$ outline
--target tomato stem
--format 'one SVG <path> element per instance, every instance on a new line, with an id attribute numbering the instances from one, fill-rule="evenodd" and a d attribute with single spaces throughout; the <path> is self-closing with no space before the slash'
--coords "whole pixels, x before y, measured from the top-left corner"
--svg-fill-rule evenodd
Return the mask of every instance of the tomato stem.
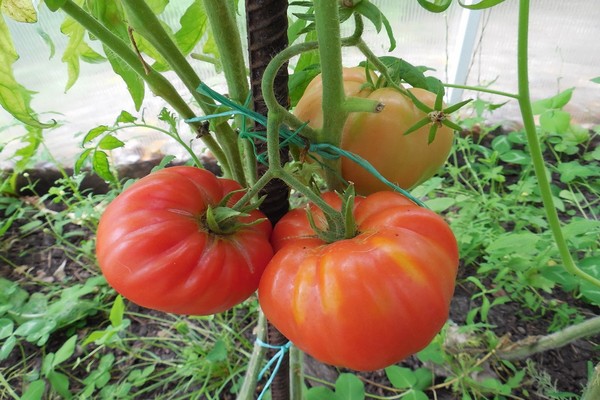
<path id="1" fill-rule="evenodd" d="M 528 38 L 529 16 L 529 0 L 520 0 L 519 7 L 518 42 L 517 52 L 518 56 L 517 67 L 518 81 L 519 103 L 530 152 L 544 207 L 550 228 L 565 268 L 570 273 L 600 288 L 600 280 L 590 275 L 578 268 L 573 259 L 563 234 L 559 217 L 555 206 L 540 144 L 537 134 L 532 108 L 529 89 L 528 66 Z"/>
<path id="2" fill-rule="evenodd" d="M 162 98 L 178 113 L 185 119 L 193 118 L 195 114 L 171 83 L 166 78 L 151 67 L 142 65 L 137 54 L 122 40 L 71 0 L 67 0 L 61 7 L 64 12 L 76 21 L 99 40 L 113 52 L 145 81 L 152 92 L 156 95 Z M 229 171 L 229 164 L 225 155 L 214 138 L 208 135 L 205 135 L 200 138 L 206 146 L 219 162 L 225 171 Z M 188 123 L 196 133 L 201 131 L 201 123 L 196 122 Z"/>
<path id="3" fill-rule="evenodd" d="M 135 31 L 147 39 L 158 52 L 164 57 L 202 109 L 204 113 L 208 115 L 214 113 L 217 107 L 213 99 L 196 91 L 201 81 L 190 64 L 165 29 L 156 15 L 144 0 L 123 0 L 122 3 L 128 17 L 128 21 Z M 230 176 L 241 184 L 245 185 L 245 178 L 237 141 L 237 135 L 228 123 L 224 122 L 214 127 L 217 140 L 220 144 L 230 169 Z"/>

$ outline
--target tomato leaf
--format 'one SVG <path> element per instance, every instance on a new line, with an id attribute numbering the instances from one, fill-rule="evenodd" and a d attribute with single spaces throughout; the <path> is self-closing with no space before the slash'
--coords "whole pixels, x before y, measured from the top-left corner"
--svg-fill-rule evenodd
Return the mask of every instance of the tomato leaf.
<path id="1" fill-rule="evenodd" d="M 93 169 L 100 177 L 106 181 L 113 182 L 116 180 L 112 173 L 110 167 L 107 154 L 103 151 L 97 149 L 93 154 L 92 161 L 92 165 Z"/>
<path id="2" fill-rule="evenodd" d="M 98 148 L 105 150 L 111 150 L 122 147 L 126 144 L 119 139 L 112 135 L 107 135 L 102 138 L 98 144 Z"/>
<path id="3" fill-rule="evenodd" d="M 390 41 L 390 46 L 389 51 L 392 51 L 396 46 L 396 41 L 393 34 L 393 31 L 389 22 L 384 13 L 374 4 L 367 0 L 363 0 L 354 6 L 352 9 L 371 21 L 375 27 L 376 31 L 379 33 L 384 26 L 387 34 Z M 348 18 L 350 15 L 348 13 Z"/>
<path id="4" fill-rule="evenodd" d="M 460 0 L 459 1 L 459 3 L 461 7 L 473 10 L 480 10 L 493 7 L 505 1 L 506 0 L 482 0 L 479 2 L 475 4 L 467 4 Z"/>
<path id="5" fill-rule="evenodd" d="M 1 13 L 17 22 L 29 23 L 37 22 L 37 13 L 35 8 L 31 0 L 4 0 L 0 2 Z"/>
<path id="6" fill-rule="evenodd" d="M 62 61 L 67 64 L 68 76 L 68 80 L 66 84 L 65 91 L 72 87 L 79 77 L 80 65 L 80 59 L 90 62 L 99 62 L 105 60 L 102 56 L 93 50 L 84 40 L 86 32 L 82 25 L 77 22 L 73 18 L 67 17 L 61 25 L 60 31 L 69 38 L 67 46 L 63 54 Z"/>
<path id="7" fill-rule="evenodd" d="M 378 58 L 388 69 L 389 75 L 393 82 L 398 84 L 403 81 L 416 88 L 421 88 L 436 93 L 444 93 L 444 88 L 442 83 L 438 78 L 423 75 L 426 68 L 415 66 L 403 59 L 391 56 L 383 56 Z M 360 64 L 364 67 L 364 62 Z"/>
<path id="8" fill-rule="evenodd" d="M 186 10 L 179 20 L 181 28 L 174 34 L 174 41 L 185 56 L 190 53 L 206 32 L 208 25 L 208 21 L 202 1 L 195 0 Z"/>
<path id="9" fill-rule="evenodd" d="M 52 124 L 46 124 L 39 121 L 30 105 L 33 92 L 30 91 L 16 81 L 13 73 L 12 66 L 19 57 L 14 47 L 10 32 L 4 18 L 0 18 L 0 47 L 3 51 L 0 51 L 0 105 L 14 117 L 24 123 L 36 127 L 42 128 L 52 126 Z"/>
<path id="10" fill-rule="evenodd" d="M 417 0 L 420 5 L 427 10 L 431 12 L 438 13 L 440 13 L 446 10 L 451 4 L 452 0 L 431 0 L 433 1 L 425 0 Z"/>
<path id="11" fill-rule="evenodd" d="M 82 142 L 84 144 L 91 142 L 93 140 L 105 132 L 109 130 L 109 127 L 105 125 L 99 125 L 99 126 L 92 128 L 85 136 Z"/>

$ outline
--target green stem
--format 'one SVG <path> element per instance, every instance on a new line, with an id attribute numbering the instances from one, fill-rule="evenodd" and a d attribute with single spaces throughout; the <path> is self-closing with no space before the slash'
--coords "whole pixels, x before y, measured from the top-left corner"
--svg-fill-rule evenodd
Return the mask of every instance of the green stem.
<path id="1" fill-rule="evenodd" d="M 600 399 L 600 362 L 595 367 L 591 377 L 581 398 L 581 400 L 591 400 Z"/>
<path id="2" fill-rule="evenodd" d="M 244 104 L 250 91 L 240 33 L 235 18 L 235 11 L 231 9 L 232 2 L 219 0 L 204 0 L 204 5 L 221 59 L 221 63 L 227 85 L 230 98 L 240 104 Z M 254 148 L 249 140 L 243 140 L 239 149 L 245 176 L 245 182 L 250 185 L 255 184 L 257 174 Z M 244 116 L 237 114 L 236 119 L 238 127 L 242 126 Z"/>
<path id="3" fill-rule="evenodd" d="M 541 352 L 559 348 L 584 337 L 594 336 L 600 334 L 600 316 L 598 316 L 577 324 L 569 326 L 560 331 L 544 336 L 539 337 L 533 342 L 531 337 L 510 345 L 508 349 L 498 351 L 497 354 L 500 358 L 507 360 L 515 360 L 527 358 L 534 354 Z"/>
<path id="4" fill-rule="evenodd" d="M 529 89 L 528 66 L 528 38 L 529 16 L 529 0 L 520 0 L 519 7 L 518 52 L 518 64 L 517 68 L 518 78 L 519 103 L 534 169 L 550 228 L 565 268 L 570 273 L 588 282 L 600 287 L 600 280 L 584 272 L 575 265 L 562 231 L 557 211 L 554 205 L 550 184 L 546 172 L 543 155 L 536 130 Z"/>
<path id="5" fill-rule="evenodd" d="M 162 98 L 184 119 L 192 118 L 196 115 L 189 106 L 183 99 L 171 83 L 162 75 L 150 67 L 143 64 L 136 53 L 123 41 L 71 0 L 67 0 L 61 7 L 63 11 L 75 20 L 116 54 L 145 81 L 152 92 L 156 95 Z M 229 169 L 229 164 L 223 152 L 213 137 L 206 135 L 201 139 L 225 170 Z M 191 123 L 189 124 L 197 133 L 202 131 L 201 123 Z"/>
<path id="6" fill-rule="evenodd" d="M 471 86 L 455 84 L 449 84 L 445 83 L 444 86 L 449 88 L 453 88 L 469 90 L 485 93 L 497 95 L 514 99 L 519 99 L 519 94 L 501 91 L 490 89 L 484 87 L 476 86 L 475 87 Z"/>
<path id="7" fill-rule="evenodd" d="M 196 91 L 201 82 L 197 74 L 166 31 L 158 18 L 144 0 L 123 0 L 122 4 L 127 14 L 129 24 L 134 28 L 136 32 L 148 40 L 165 59 L 198 103 L 206 115 L 214 113 L 217 107 L 213 99 Z M 245 178 L 237 142 L 237 135 L 228 123 L 220 123 L 215 129 L 218 141 L 223 149 L 230 167 L 230 176 L 244 185 Z"/>
<path id="8" fill-rule="evenodd" d="M 203 2 L 213 35 L 216 44 L 222 61 L 223 72 L 226 80 L 230 98 L 240 104 L 244 103 L 248 95 L 249 87 L 240 33 L 232 11 L 230 8 L 231 1 L 215 0 L 204 0 Z"/>
<path id="9" fill-rule="evenodd" d="M 14 391 L 8 381 L 5 379 L 4 374 L 3 375 L 1 371 L 0 373 L 0 385 L 4 387 L 7 393 L 14 399 L 19 400 L 20 398 L 18 394 Z"/>
<path id="10" fill-rule="evenodd" d="M 321 71 L 323 86 L 322 102 L 323 114 L 323 126 L 318 138 L 320 143 L 329 143 L 337 146 L 340 142 L 342 129 L 347 115 L 343 108 L 345 98 L 343 82 L 341 44 L 338 9 L 337 1 L 321 0 L 314 0 L 315 21 L 321 66 Z"/>
<path id="11" fill-rule="evenodd" d="M 236 400 L 253 400 L 255 396 L 257 382 L 261 367 L 261 363 L 264 358 L 266 352 L 266 348 L 260 344 L 260 341 L 264 342 L 266 337 L 266 318 L 261 310 L 259 310 L 256 332 L 256 336 L 257 340 L 254 345 L 253 350 L 248 363 L 248 367 L 245 374 L 242 386 Z"/>
<path id="12" fill-rule="evenodd" d="M 290 363 L 289 361 L 290 384 L 290 399 L 303 399 L 304 378 L 303 367 L 303 352 L 296 347 L 292 345 L 289 350 L 289 355 Z"/>

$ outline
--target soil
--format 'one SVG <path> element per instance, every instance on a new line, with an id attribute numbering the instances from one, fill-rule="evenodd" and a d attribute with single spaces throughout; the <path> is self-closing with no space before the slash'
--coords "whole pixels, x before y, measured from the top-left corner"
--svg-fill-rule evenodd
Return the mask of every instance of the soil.
<path id="1" fill-rule="evenodd" d="M 21 282 L 33 279 L 40 284 L 51 282 L 65 276 L 75 277 L 75 281 L 83 282 L 91 275 L 54 246 L 55 237 L 41 230 L 24 236 L 18 232 L 19 225 L 30 221 L 17 221 L 1 240 L 10 244 L 1 249 L 2 255 L 13 264 L 8 266 L 0 257 L 0 277 Z M 514 361 L 515 370 L 522 370 L 533 363 L 539 374 L 547 376 L 558 392 L 580 394 L 587 382 L 590 365 L 598 363 L 600 359 L 598 348 L 600 336 L 575 341 L 561 348 L 534 355 L 527 361 Z M 528 312 L 519 304 L 510 302 L 491 308 L 489 320 L 497 337 L 504 337 L 514 341 L 528 337 L 546 334 L 554 316 L 551 312 L 541 317 Z M 459 326 L 464 324 L 469 310 L 479 305 L 471 297 L 478 290 L 464 279 L 476 272 L 462 266 L 449 318 Z M 390 385 L 382 370 L 360 375 L 366 383 L 368 392 L 382 396 L 390 396 L 394 394 L 384 387 Z M 555 290 L 552 295 L 552 299 L 570 304 L 586 318 L 599 314 L 598 309 L 588 304 L 573 298 L 570 294 Z M 541 379 L 532 379 L 528 374 L 522 384 L 519 392 L 513 392 L 516 398 L 537 399 L 549 398 L 542 394 Z M 306 366 L 307 375 L 333 382 L 340 371 L 308 358 Z M 484 365 L 483 375 L 501 377 L 506 369 L 500 360 L 492 355 Z M 133 320 L 129 329 L 135 334 L 148 335 L 158 334 L 158 328 Z M 42 359 L 37 346 L 25 344 L 23 350 L 27 357 Z M 436 390 L 436 398 L 441 400 L 459 398 L 447 389 Z M 14 351 L 9 359 L 2 362 L 2 368 L 22 360 L 20 352 Z M 404 361 L 401 365 L 416 368 L 423 365 L 414 356 Z M 53 351 L 65 341 L 59 339 L 50 341 L 47 351 Z M 101 317 L 90 315 L 86 325 L 94 327 L 95 320 L 106 321 L 106 316 Z M 444 382 L 444 372 L 437 369 L 436 384 Z M 158 392 L 152 397 L 143 398 L 162 398 Z M 317 383 L 313 380 L 307 379 L 308 385 Z M 486 353 L 482 350 L 478 357 L 483 357 Z M 35 285 L 29 285 L 30 290 L 35 290 Z M 138 312 L 153 312 L 139 309 Z M 75 369 L 71 374 L 78 375 Z"/>

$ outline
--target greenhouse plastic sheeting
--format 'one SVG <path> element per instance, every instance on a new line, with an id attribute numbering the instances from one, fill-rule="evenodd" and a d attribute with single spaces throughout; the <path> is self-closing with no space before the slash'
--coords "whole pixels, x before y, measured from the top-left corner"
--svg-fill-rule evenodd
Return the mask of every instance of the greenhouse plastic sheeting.
<path id="1" fill-rule="evenodd" d="M 65 164 L 71 163 L 81 151 L 80 142 L 86 131 L 100 124 L 111 124 L 123 109 L 137 116 L 143 114 L 148 123 L 159 123 L 157 115 L 164 105 L 161 100 L 148 94 L 140 112 L 136 111 L 123 82 L 112 71 L 108 63 L 93 64 L 81 63 L 80 79 L 65 93 L 67 78 L 66 65 L 60 61 L 67 41 L 59 30 L 62 15 L 52 13 L 41 6 L 37 25 L 28 25 L 7 21 L 20 57 L 14 65 L 15 76 L 20 83 L 35 93 L 31 104 L 44 120 L 56 119 L 61 124 L 44 132 L 46 145 L 53 159 Z M 534 100 L 550 96 L 570 87 L 577 88 L 567 109 L 578 123 L 589 125 L 600 123 L 600 85 L 592 82 L 592 78 L 600 76 L 600 4 L 597 0 L 539 0 L 531 2 L 530 51 L 529 61 L 532 96 Z M 434 69 L 428 73 L 450 83 L 449 72 L 455 67 L 463 46 L 458 36 L 460 22 L 465 10 L 455 3 L 443 14 L 428 13 L 414 1 L 372 1 L 381 6 L 393 26 L 398 46 L 392 53 L 388 52 L 389 42 L 384 32 L 377 34 L 368 22 L 365 38 L 377 55 L 391 55 L 403 58 L 415 65 L 423 65 Z M 494 8 L 481 13 L 473 52 L 468 65 L 466 85 L 488 86 L 496 90 L 516 92 L 517 0 L 507 0 Z M 171 140 L 148 128 L 119 133 L 126 138 L 127 146 L 113 153 L 117 162 L 125 163 L 166 154 L 184 156 Z M 13 140 L 25 131 L 9 114 L 0 108 L 0 144 L 8 144 L 0 155 L 0 166 L 10 166 L 9 156 L 21 145 Z M 224 90 L 223 80 L 210 65 L 192 61 L 201 79 L 217 90 Z M 177 27 L 179 16 L 191 1 L 172 1 L 162 16 L 172 26 Z M 495 112 L 489 119 L 519 122 L 517 102 L 512 101 Z M 347 65 L 354 65 L 362 59 L 357 49 L 344 49 L 344 60 Z M 40 32 L 48 34 L 56 47 L 54 57 Z M 485 94 L 479 97 L 495 103 L 505 102 L 505 98 Z M 478 97 L 476 92 L 464 91 L 463 98 Z M 352 27 L 344 24 L 343 33 L 349 33 Z M 187 139 L 192 139 L 192 134 L 183 127 Z M 173 81 L 177 87 L 182 87 L 173 75 Z M 244 23 L 240 20 L 240 29 L 244 32 Z M 91 43 L 99 51 L 98 43 Z"/>

